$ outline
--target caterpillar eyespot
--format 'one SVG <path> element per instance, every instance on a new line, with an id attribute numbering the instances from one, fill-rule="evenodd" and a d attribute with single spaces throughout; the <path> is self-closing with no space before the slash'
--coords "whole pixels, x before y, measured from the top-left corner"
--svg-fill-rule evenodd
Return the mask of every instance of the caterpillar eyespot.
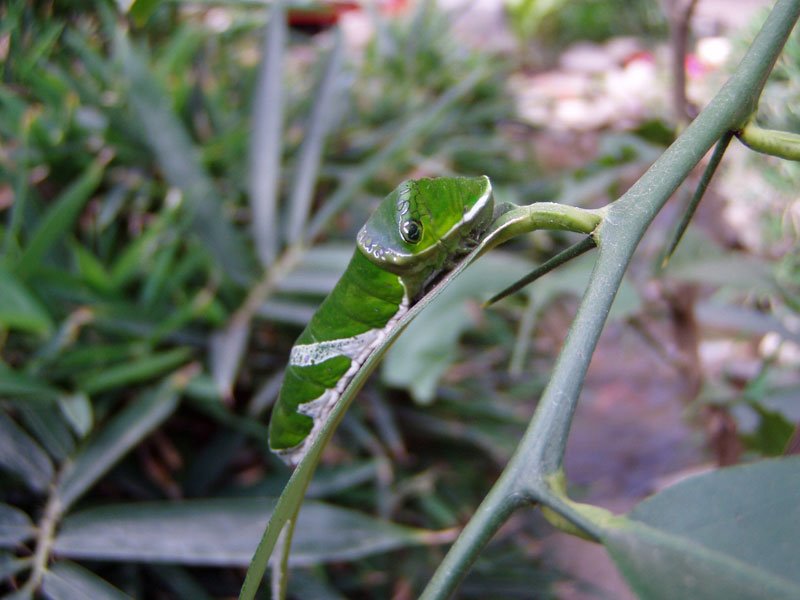
<path id="1" fill-rule="evenodd" d="M 422 224 L 415 220 L 407 220 L 402 223 L 400 229 L 401 235 L 404 240 L 405 241 L 410 244 L 418 244 L 422 238 Z"/>

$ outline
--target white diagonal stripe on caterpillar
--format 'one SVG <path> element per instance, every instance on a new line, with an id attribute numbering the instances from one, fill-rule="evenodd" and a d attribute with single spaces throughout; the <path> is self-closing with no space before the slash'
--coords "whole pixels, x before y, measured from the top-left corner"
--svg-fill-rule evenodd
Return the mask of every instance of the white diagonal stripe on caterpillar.
<path id="1" fill-rule="evenodd" d="M 323 341 L 311 344 L 296 345 L 291 350 L 289 362 L 290 366 L 303 367 L 312 366 L 338 356 L 345 356 L 352 359 L 358 355 L 361 349 L 370 344 L 379 333 L 380 329 L 373 329 L 352 337 Z"/>

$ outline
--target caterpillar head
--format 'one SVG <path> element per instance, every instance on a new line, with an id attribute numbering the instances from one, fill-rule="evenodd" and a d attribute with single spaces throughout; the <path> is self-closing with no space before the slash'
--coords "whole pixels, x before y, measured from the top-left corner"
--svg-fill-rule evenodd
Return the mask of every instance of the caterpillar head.
<path id="1" fill-rule="evenodd" d="M 358 234 L 358 247 L 374 263 L 401 276 L 430 271 L 439 272 L 448 260 L 466 252 L 469 240 L 478 237 L 491 221 L 493 206 L 491 184 L 487 176 L 473 178 L 447 177 L 404 181 L 385 198 Z"/>

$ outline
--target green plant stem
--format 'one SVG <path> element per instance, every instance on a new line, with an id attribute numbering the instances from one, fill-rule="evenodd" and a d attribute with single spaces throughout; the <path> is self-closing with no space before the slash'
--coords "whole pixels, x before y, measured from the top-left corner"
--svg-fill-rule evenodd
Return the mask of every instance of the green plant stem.
<path id="1" fill-rule="evenodd" d="M 274 562 L 271 581 L 271 597 L 276 600 L 283 600 L 286 596 L 288 586 L 289 570 L 288 571 L 291 544 L 299 510 L 286 523 L 280 535 L 276 545 L 279 552 L 278 560 Z"/>
<path id="2" fill-rule="evenodd" d="M 682 238 L 702 199 L 713 176 L 717 169 L 733 135 L 731 132 L 726 132 L 717 143 L 707 166 L 702 175 L 694 194 L 689 203 L 672 237 L 671 241 L 666 250 L 661 264 L 662 268 L 666 267 Z"/>
<path id="3" fill-rule="evenodd" d="M 758 152 L 793 161 L 800 161 L 800 134 L 789 132 L 759 128 L 754 122 L 750 121 L 736 134 L 739 140 L 749 148 Z"/>
<path id="4" fill-rule="evenodd" d="M 56 528 L 62 516 L 63 506 L 60 498 L 56 490 L 52 489 L 37 529 L 36 545 L 31 572 L 28 579 L 18 592 L 21 597 L 32 597 L 42 582 L 50 556 L 54 540 Z"/>
<path id="5" fill-rule="evenodd" d="M 524 206 L 514 207 L 497 217 L 492 225 L 492 231 L 482 242 L 484 249 L 481 254 L 521 234 L 541 229 L 557 230 L 588 234 L 593 234 L 603 219 L 606 209 L 590 210 L 567 205 L 549 202 L 542 202 Z"/>
<path id="6" fill-rule="evenodd" d="M 610 206 L 598 230 L 599 251 L 596 264 L 576 316 L 555 366 L 551 379 L 540 400 L 532 421 L 505 470 L 450 550 L 422 595 L 425 600 L 445 598 L 452 594 L 482 547 L 498 527 L 498 515 L 508 516 L 510 498 L 515 506 L 550 496 L 550 478 L 560 470 L 568 433 L 588 366 L 626 268 L 645 231 L 671 195 L 706 153 L 726 132 L 740 129 L 754 111 L 762 89 L 779 54 L 800 13 L 800 0 L 779 0 L 734 74 L 701 114 L 630 189 L 616 202 Z"/>

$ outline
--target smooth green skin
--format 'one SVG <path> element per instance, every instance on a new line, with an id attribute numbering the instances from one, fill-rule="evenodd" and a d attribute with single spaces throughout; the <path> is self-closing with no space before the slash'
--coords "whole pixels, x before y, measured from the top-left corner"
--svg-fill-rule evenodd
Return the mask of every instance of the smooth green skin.
<path id="1" fill-rule="evenodd" d="M 349 339 L 372 331 L 383 332 L 421 296 L 434 278 L 474 246 L 491 221 L 493 209 L 490 183 L 487 177 L 407 180 L 386 197 L 358 234 L 358 246 L 345 272 L 296 341 L 295 347 L 313 348 L 321 342 Z M 324 404 L 335 404 L 341 391 L 351 378 L 354 357 L 340 354 L 312 364 L 289 364 L 270 423 L 270 447 L 293 466 L 300 461 L 316 420 L 324 419 L 331 407 L 315 417 L 297 411 L 326 394 Z"/>

